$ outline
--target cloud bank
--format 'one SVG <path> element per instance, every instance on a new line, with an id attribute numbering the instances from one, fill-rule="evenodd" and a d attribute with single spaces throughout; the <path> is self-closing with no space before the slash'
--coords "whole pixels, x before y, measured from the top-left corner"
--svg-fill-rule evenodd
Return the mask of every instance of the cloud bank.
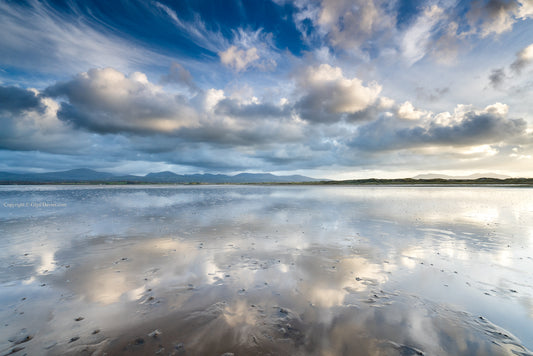
<path id="1" fill-rule="evenodd" d="M 12 87 L 0 87 L 1 119 L 5 129 L 0 137 L 0 147 L 12 150 L 40 150 L 50 153 L 66 153 L 85 157 L 88 147 L 111 152 L 110 159 L 153 160 L 173 164 L 227 170 L 242 170 L 251 167 L 268 167 L 287 170 L 294 166 L 317 169 L 333 163 L 339 165 L 375 165 L 380 152 L 418 150 L 422 148 L 441 147 L 443 152 L 467 152 L 472 147 L 482 146 L 517 147 L 532 140 L 525 119 L 508 117 L 508 105 L 497 103 L 480 110 L 460 104 L 453 113 L 445 112 L 436 113 L 416 107 L 408 101 L 399 104 L 381 95 L 382 87 L 377 83 L 366 84 L 356 77 L 347 78 L 340 68 L 324 64 L 306 68 L 294 77 L 291 99 L 274 102 L 258 98 L 230 97 L 223 90 L 213 88 L 196 92 L 181 92 L 152 83 L 144 73 L 136 72 L 127 75 L 113 68 L 93 69 L 79 74 L 67 81 L 59 82 L 40 92 Z M 186 73 L 182 67 L 175 65 L 179 73 Z"/>

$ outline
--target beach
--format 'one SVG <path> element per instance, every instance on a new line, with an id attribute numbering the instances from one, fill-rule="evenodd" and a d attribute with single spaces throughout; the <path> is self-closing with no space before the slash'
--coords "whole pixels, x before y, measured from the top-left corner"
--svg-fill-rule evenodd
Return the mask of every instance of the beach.
<path id="1" fill-rule="evenodd" d="M 211 185 L 83 186 L 50 185 L 44 186 L 0 186 L 0 355 L 73 355 L 77 354 L 114 355 L 446 355 L 532 355 L 533 343 L 533 189 L 516 187 L 314 186 Z"/>

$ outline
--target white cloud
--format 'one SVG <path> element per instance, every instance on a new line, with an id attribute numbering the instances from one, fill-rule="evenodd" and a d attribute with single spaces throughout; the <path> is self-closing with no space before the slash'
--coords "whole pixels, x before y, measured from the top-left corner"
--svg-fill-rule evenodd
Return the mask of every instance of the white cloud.
<path id="1" fill-rule="evenodd" d="M 433 44 L 430 40 L 429 48 L 434 59 L 438 62 L 442 64 L 454 64 L 458 54 L 460 47 L 458 32 L 459 27 L 458 22 L 453 22 L 448 23 L 443 31 L 442 35 L 433 41 Z"/>
<path id="2" fill-rule="evenodd" d="M 519 18 L 524 20 L 528 18 L 532 18 L 533 16 L 533 1 L 529 0 L 518 0 L 518 1 L 520 5 L 517 15 Z"/>
<path id="3" fill-rule="evenodd" d="M 76 21 L 69 21 L 50 6 L 42 2 L 30 0 L 28 5 L 13 4 L 8 2 L 0 2 L 0 35 L 0 62 L 4 65 L 51 73 L 79 72 L 90 67 L 102 67 L 111 66 L 126 71 L 136 68 L 141 64 L 158 64 L 162 62 L 170 62 L 169 58 L 163 55 L 133 44 L 129 41 L 119 37 L 107 28 L 91 23 L 80 15 Z M 78 10 L 73 8 L 69 10 L 77 15 Z"/>
<path id="4" fill-rule="evenodd" d="M 402 46 L 402 53 L 410 65 L 414 64 L 425 56 L 429 46 L 429 42 L 432 36 L 432 31 L 439 23 L 443 18 L 444 10 L 436 5 L 430 7 L 425 9 L 411 27 L 404 33 L 401 44 Z"/>
<path id="5" fill-rule="evenodd" d="M 242 49 L 239 49 L 235 46 L 231 46 L 225 51 L 218 53 L 223 64 L 238 71 L 242 71 L 246 69 L 255 61 L 259 59 L 257 48 L 253 47 L 246 50 Z"/>
<path id="6" fill-rule="evenodd" d="M 210 89 L 205 93 L 204 98 L 204 107 L 206 110 L 211 112 L 219 102 L 225 98 L 224 92 L 223 90 L 215 89 Z"/>
<path id="7" fill-rule="evenodd" d="M 277 65 L 277 61 L 280 57 L 279 51 L 273 41 L 273 37 L 272 33 L 266 33 L 261 28 L 255 31 L 245 30 L 239 28 L 232 31 L 233 37 L 231 41 L 231 45 L 225 45 L 224 50 L 220 50 L 218 54 L 221 60 L 221 63 L 239 72 L 252 68 L 258 69 L 262 71 L 271 71 L 275 69 Z"/>
<path id="8" fill-rule="evenodd" d="M 181 20 L 175 11 L 169 7 L 159 2 L 155 1 L 154 3 L 155 7 L 161 11 L 172 20 L 175 25 L 188 37 L 198 45 L 213 52 L 219 52 L 227 45 L 227 41 L 221 33 L 208 30 L 204 22 L 197 14 L 192 22 L 188 22 Z"/>
<path id="9" fill-rule="evenodd" d="M 402 119 L 411 120 L 418 120 L 424 117 L 427 117 L 430 113 L 424 110 L 416 109 L 411 102 L 407 101 L 398 106 L 397 113 L 398 117 Z"/>

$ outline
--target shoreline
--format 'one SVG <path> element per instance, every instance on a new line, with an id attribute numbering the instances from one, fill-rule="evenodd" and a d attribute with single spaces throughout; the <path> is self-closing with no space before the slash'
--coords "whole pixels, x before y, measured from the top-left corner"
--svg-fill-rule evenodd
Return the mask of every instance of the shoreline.
<path id="1" fill-rule="evenodd" d="M 157 185 L 166 186 L 170 185 L 175 186 L 232 186 L 236 185 L 253 186 L 430 186 L 443 187 L 448 186 L 455 187 L 475 186 L 516 187 L 533 187 L 533 178 L 488 179 L 486 177 L 474 180 L 456 180 L 434 179 L 371 179 L 332 181 L 302 182 L 200 182 L 151 182 L 129 181 L 41 181 L 37 182 L 19 181 L 0 181 L 0 185 L 8 186 L 47 185 L 78 186 L 82 185 L 99 186 L 138 186 Z"/>

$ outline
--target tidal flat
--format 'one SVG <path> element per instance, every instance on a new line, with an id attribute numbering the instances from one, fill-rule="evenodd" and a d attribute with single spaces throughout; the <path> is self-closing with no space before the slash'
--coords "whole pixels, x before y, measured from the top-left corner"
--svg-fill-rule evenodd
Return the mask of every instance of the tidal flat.
<path id="1" fill-rule="evenodd" d="M 533 355 L 533 189 L 512 187 L 350 186 L 157 186 L 0 186 L 0 355 L 323 355 Z"/>

